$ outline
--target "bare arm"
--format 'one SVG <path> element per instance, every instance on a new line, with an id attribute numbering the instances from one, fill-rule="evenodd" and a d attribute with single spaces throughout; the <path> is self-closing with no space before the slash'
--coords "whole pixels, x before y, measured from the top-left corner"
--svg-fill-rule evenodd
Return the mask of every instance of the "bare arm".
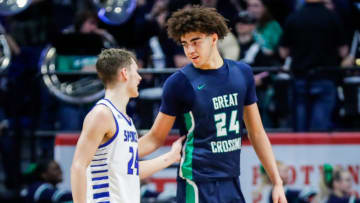
<path id="1" fill-rule="evenodd" d="M 149 154 L 154 151 L 158 148 L 163 144 L 175 121 L 176 116 L 172 116 L 159 112 L 152 127 L 148 133 L 139 139 L 138 148 L 139 157 L 141 158 Z"/>
<path id="2" fill-rule="evenodd" d="M 255 150 L 268 175 L 274 186 L 273 191 L 273 200 L 275 203 L 279 202 L 282 203 L 286 203 L 286 200 L 283 188 L 283 184 L 278 171 L 273 153 L 270 142 L 266 134 L 262 124 L 257 105 L 255 102 L 254 104 L 250 105 L 244 107 L 244 120 L 248 133 L 249 139 Z"/>
<path id="3" fill-rule="evenodd" d="M 71 168 L 71 185 L 73 198 L 74 202 L 79 203 L 86 203 L 86 170 L 92 159 L 98 147 L 104 140 L 105 136 L 111 128 L 111 124 L 115 125 L 113 121 L 112 114 L 108 109 L 104 110 L 105 106 L 99 105 L 93 109 L 86 117 L 83 124 L 83 128 L 78 141 L 75 152 Z"/>
<path id="4" fill-rule="evenodd" d="M 140 178 L 142 179 L 146 178 L 159 171 L 167 167 L 176 162 L 180 161 L 181 155 L 182 142 L 185 138 L 185 136 L 183 136 L 175 141 L 172 145 L 171 151 L 160 156 L 150 160 L 140 161 Z"/>

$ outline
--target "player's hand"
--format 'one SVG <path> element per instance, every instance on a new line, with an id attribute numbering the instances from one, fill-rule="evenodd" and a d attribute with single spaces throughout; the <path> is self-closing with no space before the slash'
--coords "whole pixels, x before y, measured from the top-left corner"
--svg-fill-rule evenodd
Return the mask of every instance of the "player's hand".
<path id="1" fill-rule="evenodd" d="M 185 136 L 183 136 L 179 138 L 172 144 L 171 153 L 174 160 L 174 162 L 179 162 L 181 158 L 182 143 L 185 138 Z"/>
<path id="2" fill-rule="evenodd" d="M 272 192 L 273 203 L 287 203 L 286 197 L 285 196 L 284 189 L 282 185 L 274 185 Z"/>

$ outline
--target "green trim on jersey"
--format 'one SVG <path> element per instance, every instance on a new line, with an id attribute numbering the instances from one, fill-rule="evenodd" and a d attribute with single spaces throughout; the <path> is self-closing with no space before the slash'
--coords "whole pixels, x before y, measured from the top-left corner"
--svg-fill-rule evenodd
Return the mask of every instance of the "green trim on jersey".
<path id="1" fill-rule="evenodd" d="M 194 182 L 190 180 L 186 180 L 186 203 L 197 203 L 200 201 L 198 200 L 199 198 L 197 185 Z"/>
<path id="2" fill-rule="evenodd" d="M 184 146 L 183 150 L 183 154 L 180 166 L 180 177 L 192 180 L 193 178 L 192 169 L 192 157 L 194 149 L 194 144 L 193 146 L 194 139 L 194 135 L 193 133 L 195 126 L 194 118 L 192 112 L 184 113 L 185 125 L 188 132 Z"/>

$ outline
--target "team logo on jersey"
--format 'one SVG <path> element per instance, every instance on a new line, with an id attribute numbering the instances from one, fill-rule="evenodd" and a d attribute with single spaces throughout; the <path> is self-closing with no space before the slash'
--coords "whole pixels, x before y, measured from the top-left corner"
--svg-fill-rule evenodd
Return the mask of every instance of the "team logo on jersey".
<path id="1" fill-rule="evenodd" d="M 202 90 L 206 85 L 207 84 L 199 84 L 197 88 L 198 90 Z"/>

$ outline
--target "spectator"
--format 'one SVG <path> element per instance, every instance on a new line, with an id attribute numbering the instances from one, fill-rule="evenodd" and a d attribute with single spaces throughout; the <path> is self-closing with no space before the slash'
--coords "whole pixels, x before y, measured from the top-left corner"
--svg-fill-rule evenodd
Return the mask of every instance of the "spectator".
<path id="1" fill-rule="evenodd" d="M 335 14 L 324 6 L 321 0 L 307 0 L 305 6 L 291 15 L 288 19 L 284 29 L 284 33 L 280 50 L 280 55 L 284 58 L 291 55 L 292 59 L 291 69 L 294 79 L 293 94 L 294 92 L 293 104 L 294 114 L 294 130 L 303 132 L 311 130 L 328 131 L 332 129 L 331 116 L 335 107 L 336 99 L 336 80 L 338 74 L 330 69 L 340 65 L 340 57 L 344 57 L 347 52 L 347 47 L 343 35 L 341 23 Z M 320 65 L 324 71 L 319 71 Z"/>
<path id="2" fill-rule="evenodd" d="M 295 9 L 301 5 L 303 0 L 262 0 L 263 3 L 267 8 L 271 14 L 273 14 L 274 19 L 282 26 L 283 26 L 286 19 L 288 15 L 290 15 Z"/>
<path id="3" fill-rule="evenodd" d="M 205 7 L 207 7 L 216 8 L 218 12 L 228 20 L 232 18 L 236 13 L 240 11 L 241 7 L 238 3 L 233 0 L 200 0 L 200 4 Z M 232 22 L 230 21 L 231 22 L 227 22 L 229 26 L 232 26 Z"/>
<path id="4" fill-rule="evenodd" d="M 261 53 L 262 59 L 258 58 L 258 62 L 263 62 L 257 65 L 270 66 L 279 65 L 279 57 L 276 50 L 277 50 L 280 38 L 282 34 L 282 29 L 279 24 L 274 18 L 267 6 L 264 4 L 265 0 L 247 0 L 247 10 L 250 14 L 254 16 L 256 20 L 256 28 L 254 34 L 255 41 L 260 45 Z M 265 91 L 259 92 L 258 96 L 264 98 L 259 100 L 263 102 L 260 107 L 261 112 L 262 110 L 264 126 L 267 127 L 274 127 L 277 125 L 282 125 L 282 113 L 286 108 L 277 109 L 277 103 L 284 103 L 284 101 L 277 99 L 278 100 L 273 99 L 274 95 L 281 95 L 283 90 L 287 88 L 278 88 L 276 93 L 271 84 L 277 85 L 277 78 L 274 73 L 269 78 L 267 73 L 263 73 L 257 76 L 261 78 L 261 83 L 262 88 L 266 89 Z"/>
<path id="5" fill-rule="evenodd" d="M 103 48 L 113 47 L 117 46 L 114 37 L 105 30 L 98 27 L 98 19 L 96 13 L 90 10 L 85 10 L 78 13 L 74 21 L 74 25 L 65 30 L 55 41 L 54 45 L 57 51 L 57 70 L 60 71 L 70 72 L 75 71 L 95 71 L 95 65 L 97 56 Z M 61 100 L 58 110 L 58 120 L 60 125 L 59 129 L 63 131 L 79 131 L 82 125 L 82 121 L 84 117 L 88 112 L 92 105 L 91 103 L 87 104 L 72 104 L 62 101 Z"/>
<path id="6" fill-rule="evenodd" d="M 314 191 L 308 191 L 308 189 L 307 188 L 302 190 L 290 188 L 290 187 L 286 185 L 289 183 L 289 166 L 280 161 L 276 161 L 277 166 L 279 171 L 279 174 L 283 182 L 286 198 L 288 203 L 305 203 L 310 202 L 311 197 L 314 197 L 315 193 Z M 259 196 L 266 186 L 271 186 L 271 183 L 269 177 L 267 176 L 263 166 L 260 166 L 260 172 L 262 181 L 260 185 L 257 189 L 253 194 L 253 199 L 255 199 L 259 198 Z M 267 202 L 271 203 L 272 201 L 272 193 L 270 193 L 269 197 Z"/>
<path id="7" fill-rule="evenodd" d="M 9 130 L 15 135 L 10 137 L 6 144 L 9 150 L 7 156 L 14 160 L 10 162 L 12 175 L 9 175 L 9 187 L 18 189 L 20 173 L 20 159 L 23 137 L 27 133 L 30 137 L 34 136 L 35 129 L 54 125 L 51 121 L 54 119 L 54 114 L 44 113 L 52 105 L 51 98 L 49 100 L 43 99 L 49 96 L 46 89 L 42 85 L 41 80 L 39 80 L 39 71 L 38 67 L 40 55 L 44 48 L 52 39 L 52 37 L 56 31 L 55 24 L 52 17 L 52 1 L 36 0 L 31 2 L 30 6 L 25 10 L 17 14 L 6 19 L 5 23 L 8 33 L 8 39 L 11 38 L 10 46 L 12 49 L 12 56 L 10 65 L 7 70 L 6 98 L 8 99 L 6 110 L 8 114 L 9 124 Z M 34 143 L 31 143 L 30 153 L 31 159 L 35 159 L 35 150 Z"/>
<path id="8" fill-rule="evenodd" d="M 319 184 L 319 189 L 320 189 L 317 195 L 315 196 L 314 201 L 315 202 L 326 202 L 327 199 L 330 194 L 331 190 L 331 185 L 333 174 L 333 167 L 329 164 L 324 164 L 322 167 L 321 174 L 321 178 Z"/>
<path id="9" fill-rule="evenodd" d="M 360 203 L 360 199 L 356 199 L 356 197 L 353 190 L 352 189 L 352 177 L 349 171 L 339 167 L 334 170 L 332 180 L 330 185 L 332 190 L 331 191 L 330 195 L 329 195 L 327 203 L 346 203 L 351 202 L 356 203 Z"/>
<path id="10" fill-rule="evenodd" d="M 265 54 L 272 55 L 276 54 L 276 52 L 280 38 L 282 34 L 282 30 L 278 22 L 274 19 L 272 15 L 262 1 L 263 0 L 247 0 L 247 10 L 253 15 L 254 15 L 257 20 L 257 24 L 255 36 L 256 41 L 260 44 Z"/>
<path id="11" fill-rule="evenodd" d="M 256 27 L 256 18 L 252 14 L 247 11 L 243 11 L 236 15 L 233 21 L 235 24 L 235 33 L 237 36 L 237 40 L 241 50 L 240 54 L 237 59 L 250 65 L 255 67 L 258 66 L 270 66 L 279 65 L 279 62 L 275 56 L 265 53 L 258 41 L 256 41 L 254 35 Z M 274 90 L 271 84 L 273 82 L 269 72 L 265 71 L 264 72 L 258 73 L 254 76 L 255 80 L 257 96 L 259 97 L 259 108 L 263 121 L 265 127 L 273 127 L 275 123 L 274 116 L 269 115 L 275 111 L 271 106 L 272 106 Z"/>
<path id="12" fill-rule="evenodd" d="M 117 43 L 114 37 L 108 32 L 104 29 L 99 28 L 98 24 L 99 20 L 96 13 L 90 10 L 86 10 L 79 12 L 76 14 L 75 21 L 73 26 L 71 26 L 63 31 L 64 34 L 72 33 L 91 34 L 95 34 L 99 36 L 103 39 L 104 47 L 107 48 L 113 47 L 117 46 Z"/>
<path id="13" fill-rule="evenodd" d="M 359 203 L 360 199 L 357 199 L 356 195 L 352 189 L 352 177 L 350 173 L 346 170 L 340 166 L 334 168 L 334 167 L 328 164 L 324 164 L 322 170 L 322 177 L 319 184 L 320 188 L 319 192 L 316 196 L 314 200 L 315 202 L 334 203 L 346 203 L 350 202 L 355 203 Z"/>
<path id="14" fill-rule="evenodd" d="M 62 176 L 62 171 L 59 165 L 56 161 L 52 160 L 47 160 L 45 161 L 41 161 L 37 163 L 34 171 L 30 179 L 31 183 L 24 189 L 22 190 L 21 195 L 24 201 L 28 203 L 59 203 L 72 202 L 72 194 L 68 191 L 61 190 L 57 188 L 57 184 L 62 182 L 63 177 Z"/>
<path id="15" fill-rule="evenodd" d="M 274 57 L 267 54 L 261 48 L 261 44 L 255 40 L 255 36 L 254 36 L 256 28 L 256 18 L 252 14 L 247 11 L 241 11 L 234 17 L 233 21 L 235 25 L 235 33 L 237 37 L 237 41 L 240 46 L 240 53 L 237 59 L 250 65 L 255 67 L 258 66 L 269 66 L 278 65 L 279 63 Z"/>

